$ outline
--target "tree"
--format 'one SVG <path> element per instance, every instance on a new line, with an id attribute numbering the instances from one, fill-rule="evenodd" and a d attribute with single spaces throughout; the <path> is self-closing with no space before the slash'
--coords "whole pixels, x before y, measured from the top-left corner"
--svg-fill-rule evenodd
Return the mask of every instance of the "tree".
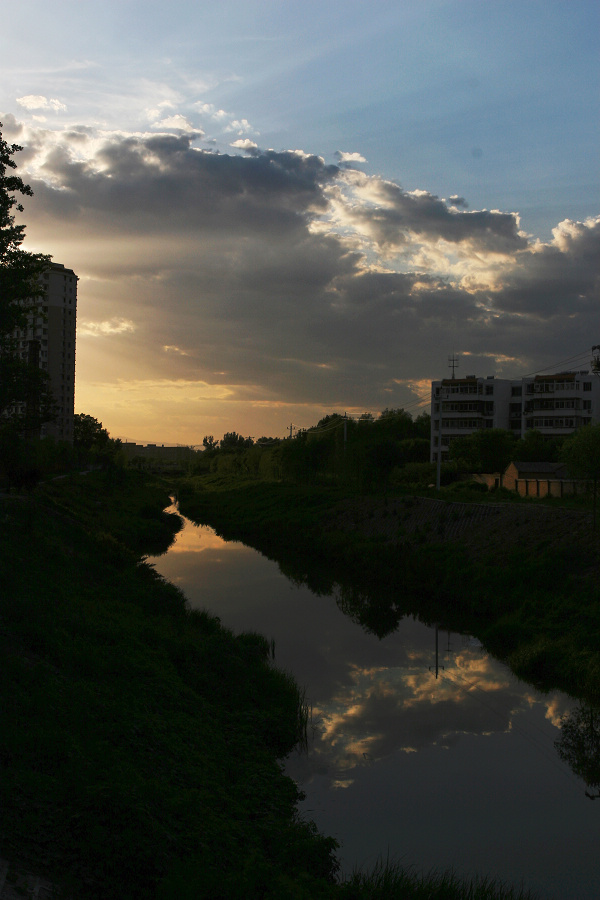
<path id="1" fill-rule="evenodd" d="M 586 426 L 577 431 L 575 435 L 564 443 L 561 452 L 561 458 L 572 476 L 591 480 L 593 484 L 593 526 L 596 530 L 597 486 L 600 476 L 600 425 Z"/>
<path id="2" fill-rule="evenodd" d="M 86 452 L 94 448 L 98 450 L 104 449 L 110 440 L 109 433 L 96 418 L 85 414 L 75 414 L 74 419 L 73 444 L 75 448 Z"/>
<path id="3" fill-rule="evenodd" d="M 515 445 L 514 452 L 515 459 L 524 462 L 553 462 L 557 461 L 557 440 L 550 440 L 539 431 L 534 429 L 529 429 L 523 438 L 518 440 Z"/>
<path id="4" fill-rule="evenodd" d="M 220 449 L 227 450 L 237 450 L 246 449 L 253 445 L 253 439 L 250 437 L 244 438 L 242 435 L 235 432 L 225 433 L 220 443 Z"/>
<path id="5" fill-rule="evenodd" d="M 0 350 L 0 414 L 5 428 L 26 436 L 38 436 L 42 424 L 56 418 L 56 404 L 51 391 L 48 375 L 35 363 L 29 364 L 8 349 L 6 343 Z"/>
<path id="6" fill-rule="evenodd" d="M 431 426 L 431 417 L 429 413 L 423 412 L 414 420 L 413 435 L 416 438 L 426 439 L 428 441 L 430 440 Z"/>
<path id="7" fill-rule="evenodd" d="M 401 408 L 395 409 L 386 409 L 380 415 L 375 423 L 379 440 L 384 434 L 387 438 L 400 440 L 410 438 L 413 432 L 413 421 L 410 413 Z"/>
<path id="8" fill-rule="evenodd" d="M 511 432 L 503 429 L 481 429 L 463 437 L 457 438 L 450 444 L 449 454 L 451 459 L 462 462 L 473 472 L 502 473 L 510 462 L 514 452 L 515 442 Z"/>
<path id="9" fill-rule="evenodd" d="M 561 723 L 561 737 L 555 742 L 555 746 L 562 760 L 568 763 L 574 773 L 585 781 L 587 786 L 598 792 L 594 795 L 586 791 L 586 795 L 592 799 L 600 798 L 600 710 L 586 705 L 582 705 L 564 716 Z"/>
<path id="10" fill-rule="evenodd" d="M 30 186 L 24 183 L 20 176 L 11 173 L 18 166 L 12 157 L 23 148 L 16 144 L 8 144 L 2 137 L 2 123 L 0 123 L 0 337 L 12 334 L 15 328 L 26 327 L 27 317 L 34 306 L 36 298 L 43 293 L 40 279 L 52 258 L 48 255 L 24 251 L 21 246 L 25 237 L 25 224 L 16 225 L 13 211 L 23 212 L 23 207 L 16 195 L 32 196 L 33 192 Z"/>
<path id="11" fill-rule="evenodd" d="M 17 168 L 13 156 L 23 148 L 15 144 L 8 144 L 3 138 L 0 125 L 0 417 L 16 430 L 26 434 L 39 434 L 39 425 L 55 417 L 48 376 L 40 369 L 34 354 L 23 360 L 17 352 L 15 331 L 27 327 L 29 317 L 43 291 L 41 277 L 50 262 L 50 256 L 24 251 L 21 246 L 25 236 L 25 225 L 15 225 L 14 211 L 24 211 L 17 195 L 31 196 L 33 192 L 13 170 Z"/>
<path id="12" fill-rule="evenodd" d="M 324 427 L 328 425 L 338 424 L 342 424 L 344 420 L 344 417 L 337 413 L 333 413 L 325 416 L 318 421 L 315 428 L 320 428 Z"/>
<path id="13" fill-rule="evenodd" d="M 213 434 L 212 435 L 204 436 L 203 441 L 203 445 L 206 451 L 211 451 L 217 449 L 218 445 L 218 441 L 215 441 Z"/>

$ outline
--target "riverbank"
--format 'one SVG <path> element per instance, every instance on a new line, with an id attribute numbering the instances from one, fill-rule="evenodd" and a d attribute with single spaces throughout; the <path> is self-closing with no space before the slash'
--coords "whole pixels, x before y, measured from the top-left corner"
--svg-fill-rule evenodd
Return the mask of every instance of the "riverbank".
<path id="1" fill-rule="evenodd" d="M 335 843 L 297 815 L 297 786 L 282 774 L 281 758 L 296 744 L 306 724 L 301 692 L 291 678 L 273 665 L 267 640 L 257 634 L 232 635 L 210 613 L 189 611 L 184 596 L 143 561 L 144 553 L 158 553 L 167 547 L 181 520 L 162 511 L 168 502 L 167 485 L 132 472 L 114 471 L 65 478 L 40 487 L 29 495 L 0 500 L 1 551 L 0 642 L 3 664 L 0 668 L 0 807 L 0 869 L 4 890 L 36 884 L 67 900 L 117 900 L 155 897 L 159 900 L 251 900 L 424 897 L 524 898 L 529 895 L 483 878 L 467 884 L 447 874 L 424 875 L 390 867 L 337 884 Z M 315 494 L 303 509 L 325 512 L 327 504 Z M 257 504 L 248 505 L 249 517 L 256 520 Z"/>
<path id="2" fill-rule="evenodd" d="M 180 509 L 193 520 L 212 525 L 226 538 L 242 540 L 279 562 L 285 573 L 319 591 L 331 591 L 336 583 L 343 589 L 345 610 L 364 627 L 381 635 L 393 629 L 403 615 L 418 615 L 425 621 L 477 636 L 490 652 L 507 662 L 516 674 L 543 689 L 557 688 L 597 704 L 600 698 L 600 616 L 598 535 L 592 531 L 592 511 L 570 504 L 523 502 L 489 502 L 488 498 L 444 499 L 432 492 L 429 496 L 395 495 L 379 496 L 347 495 L 337 489 L 218 478 L 205 475 L 182 484 Z"/>
<path id="3" fill-rule="evenodd" d="M 293 748 L 302 732 L 302 699 L 292 679 L 272 664 L 267 640 L 258 635 L 233 636 L 208 614 L 188 611 L 184 596 L 141 561 L 142 551 L 165 549 L 181 520 L 161 512 L 169 502 L 165 487 L 126 472 L 113 484 L 99 472 L 45 485 L 26 498 L 3 499 L 0 508 L 2 533 L 0 623 L 2 723 L 0 729 L 1 781 L 0 857 L 16 872 L 35 872 L 74 898 L 167 898 L 287 896 L 287 885 L 298 885 L 298 897 L 320 896 L 335 880 L 334 843 L 296 817 L 296 785 L 283 775 L 278 760 Z"/>

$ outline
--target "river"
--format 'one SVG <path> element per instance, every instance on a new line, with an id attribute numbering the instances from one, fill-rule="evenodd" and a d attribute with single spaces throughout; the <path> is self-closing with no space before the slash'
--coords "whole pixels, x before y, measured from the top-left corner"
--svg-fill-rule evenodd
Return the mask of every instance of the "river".
<path id="1" fill-rule="evenodd" d="M 258 631 L 275 642 L 275 663 L 293 673 L 312 709 L 308 751 L 291 754 L 285 768 L 305 793 L 300 812 L 341 843 L 338 855 L 344 873 L 387 856 L 422 870 L 453 867 L 458 874 L 486 874 L 539 891 L 543 898 L 598 898 L 600 894 L 600 799 L 593 803 L 585 793 L 599 793 L 576 776 L 554 747 L 561 736 L 561 715 L 578 710 L 579 703 L 559 692 L 542 694 L 515 678 L 506 666 L 489 656 L 475 639 L 432 629 L 413 619 L 402 619 L 397 630 L 381 639 L 363 629 L 340 610 L 339 596 L 319 596 L 285 578 L 277 564 L 241 543 L 223 541 L 212 529 L 186 521 L 167 554 L 149 559 L 158 572 L 182 588 L 192 607 L 208 609 L 233 631 Z"/>

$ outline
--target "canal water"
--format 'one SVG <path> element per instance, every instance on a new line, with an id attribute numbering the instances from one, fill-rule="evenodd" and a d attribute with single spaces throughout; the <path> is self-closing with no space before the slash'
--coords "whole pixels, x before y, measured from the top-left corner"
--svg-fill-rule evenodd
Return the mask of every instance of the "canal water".
<path id="1" fill-rule="evenodd" d="M 293 673 L 312 710 L 308 751 L 291 754 L 285 768 L 306 795 L 299 808 L 322 832 L 338 839 L 342 872 L 373 865 L 379 857 L 395 859 L 420 871 L 452 867 L 458 874 L 482 873 L 539 891 L 543 898 L 598 898 L 600 894 L 600 800 L 590 800 L 599 791 L 587 785 L 559 755 L 562 715 L 588 715 L 575 700 L 560 693 L 541 694 L 516 678 L 469 636 L 438 631 L 410 618 L 403 619 L 395 632 L 380 639 L 344 615 L 342 597 L 317 595 L 285 578 L 277 564 L 241 543 L 223 541 L 212 529 L 186 521 L 167 554 L 149 559 L 158 572 L 182 588 L 192 608 L 206 608 L 234 632 L 259 631 L 275 644 L 275 663 Z"/>

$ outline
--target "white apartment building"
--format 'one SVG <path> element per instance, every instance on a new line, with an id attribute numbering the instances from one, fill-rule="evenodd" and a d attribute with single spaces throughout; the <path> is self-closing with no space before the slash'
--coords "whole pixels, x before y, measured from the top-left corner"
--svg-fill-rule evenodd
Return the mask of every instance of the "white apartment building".
<path id="1" fill-rule="evenodd" d="M 16 332 L 16 352 L 24 359 L 28 359 L 31 365 L 37 365 L 48 372 L 52 393 L 58 409 L 57 419 L 42 426 L 41 437 L 51 436 L 58 440 L 73 441 L 75 373 L 75 354 L 77 299 L 77 277 L 73 271 L 60 264 L 52 263 L 42 278 L 44 293 L 37 299 L 35 310 L 30 314 L 27 328 Z"/>
<path id="2" fill-rule="evenodd" d="M 586 425 L 600 422 L 600 378 L 587 370 L 525 377 L 513 380 L 471 376 L 464 378 L 450 378 L 432 382 L 430 461 L 436 461 L 440 451 L 442 460 L 447 459 L 449 447 L 453 440 L 481 428 L 502 428 L 510 431 L 518 438 L 524 437 L 528 430 L 536 430 L 548 437 L 565 436 Z"/>

